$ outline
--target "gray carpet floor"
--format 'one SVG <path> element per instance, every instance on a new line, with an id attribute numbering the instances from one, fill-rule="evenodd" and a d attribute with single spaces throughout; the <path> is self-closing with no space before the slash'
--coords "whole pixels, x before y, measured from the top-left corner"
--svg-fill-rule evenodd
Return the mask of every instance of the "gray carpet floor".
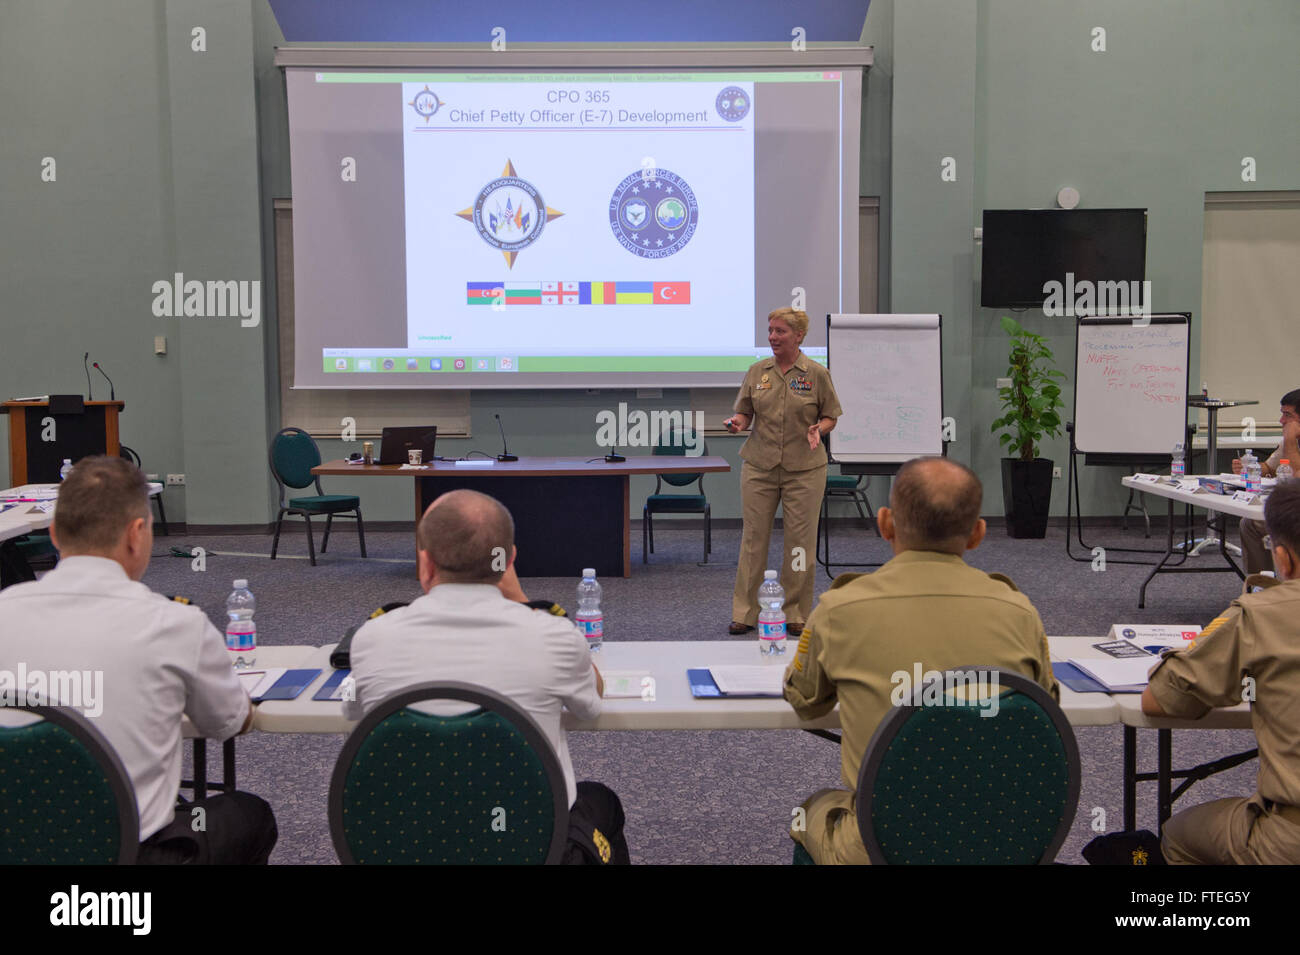
<path id="1" fill-rule="evenodd" d="M 793 808 L 817 788 L 839 785 L 839 747 L 803 732 L 613 732 L 569 734 L 576 777 L 603 781 L 619 794 L 626 808 L 628 841 L 634 863 L 789 863 L 792 845 L 786 832 Z M 369 559 L 360 559 L 354 529 L 344 526 L 314 569 L 307 563 L 305 535 L 286 530 L 278 560 L 269 560 L 270 536 L 159 537 L 145 582 L 160 593 L 188 595 L 220 628 L 232 578 L 247 577 L 258 601 L 259 643 L 314 645 L 332 642 L 381 603 L 418 596 L 411 532 L 368 532 Z M 1104 635 L 1113 622 L 1206 623 L 1241 591 L 1232 573 L 1160 576 L 1149 592 L 1146 610 L 1137 610 L 1138 587 L 1150 568 L 1117 564 L 1113 548 L 1103 573 L 1066 557 L 1063 527 L 1051 527 L 1044 541 L 1012 540 L 997 526 L 969 560 L 975 566 L 1008 574 L 1039 609 L 1049 635 Z M 638 527 L 633 533 L 633 571 L 630 579 L 602 579 L 607 640 L 725 639 L 740 532 L 715 527 L 710 563 L 700 566 L 700 525 L 657 521 L 656 553 L 643 565 Z M 273 864 L 335 864 L 325 811 L 329 777 L 343 737 L 252 733 L 238 740 L 238 787 L 266 797 L 277 815 L 280 833 Z M 1058 860 L 1078 864 L 1100 808 L 1108 831 L 1122 828 L 1121 728 L 1076 729 L 1084 774 L 1077 817 Z M 1193 764 L 1254 747 L 1252 732 L 1188 731 L 1174 733 L 1174 767 Z M 857 521 L 832 527 L 834 561 L 885 561 L 889 547 Z M 1253 761 L 1194 786 L 1175 807 L 1253 791 L 1257 763 Z M 1139 531 L 1100 526 L 1084 531 L 1089 546 L 1158 547 L 1164 538 L 1158 527 L 1149 541 Z M 532 578 L 522 581 L 530 597 L 555 599 L 572 610 L 576 579 Z M 1139 784 L 1138 827 L 1156 829 L 1154 783 Z M 172 545 L 206 548 L 206 571 L 196 573 L 190 560 L 170 556 Z M 1139 770 L 1155 768 L 1155 733 L 1140 732 Z M 209 774 L 219 775 L 219 747 L 211 747 Z M 1222 557 L 1212 554 L 1194 559 L 1198 565 L 1222 565 Z M 831 579 L 818 567 L 817 592 L 825 591 Z M 780 538 L 773 537 L 773 567 Z"/>

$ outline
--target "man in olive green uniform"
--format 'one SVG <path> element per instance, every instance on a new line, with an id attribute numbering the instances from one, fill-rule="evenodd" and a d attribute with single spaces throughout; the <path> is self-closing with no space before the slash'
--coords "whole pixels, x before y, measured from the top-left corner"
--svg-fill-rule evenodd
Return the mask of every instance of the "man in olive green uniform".
<path id="1" fill-rule="evenodd" d="M 754 363 L 748 370 L 733 408 L 736 414 L 724 423 L 734 433 L 752 426 L 752 433 L 741 450 L 743 527 L 740 559 L 733 595 L 732 634 L 754 629 L 759 611 L 757 592 L 765 571 L 773 523 L 778 504 L 782 507 L 784 552 L 779 577 L 785 593 L 785 614 L 791 632 L 798 635 L 812 608 L 818 518 L 825 489 L 828 457 L 822 438 L 833 428 L 842 411 L 827 369 L 803 354 L 799 347 L 807 330 L 807 314 L 784 308 L 769 315 L 769 339 L 774 357 Z"/>
<path id="2" fill-rule="evenodd" d="M 849 789 L 822 789 L 805 802 L 804 826 L 793 825 L 791 834 L 819 864 L 865 864 L 869 861 L 859 833 L 854 809 L 860 763 L 876 729 L 891 710 L 899 685 L 897 674 L 954 669 L 969 666 L 996 666 L 1031 677 L 1059 700 L 1059 688 L 1052 673 L 1044 627 L 1034 606 L 1004 576 L 986 574 L 967 565 L 960 555 L 980 544 L 987 528 L 979 515 L 983 492 L 978 477 L 965 466 L 942 458 L 921 458 L 904 464 L 894 481 L 889 507 L 881 507 L 877 516 L 881 535 L 891 543 L 895 556 L 873 574 L 842 574 L 821 598 L 804 631 L 785 675 L 785 697 L 802 719 L 815 719 L 840 704 L 842 780 Z"/>
<path id="3" fill-rule="evenodd" d="M 1248 698 L 1260 757 L 1256 791 L 1251 797 L 1218 799 L 1180 812 L 1167 821 L 1162 831 L 1162 851 L 1169 864 L 1300 864 L 1300 481 L 1280 483 L 1267 500 L 1264 516 L 1280 583 L 1252 593 L 1252 584 L 1269 578 L 1249 578 L 1246 592 L 1206 627 L 1191 649 L 1170 653 L 1154 668 L 1141 701 L 1144 714 L 1199 719 L 1213 707 L 1232 706 Z"/>

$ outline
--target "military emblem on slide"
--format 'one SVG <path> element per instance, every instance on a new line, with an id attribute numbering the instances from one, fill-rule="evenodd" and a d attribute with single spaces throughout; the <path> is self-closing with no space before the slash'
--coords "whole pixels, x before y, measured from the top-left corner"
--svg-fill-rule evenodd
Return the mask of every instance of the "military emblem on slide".
<path id="1" fill-rule="evenodd" d="M 424 118 L 426 125 L 444 104 L 438 96 L 425 85 L 424 89 L 415 95 L 414 99 L 409 104 L 420 117 Z"/>
<path id="2" fill-rule="evenodd" d="M 728 86 L 719 93 L 715 102 L 716 109 L 720 117 L 730 122 L 737 122 L 745 118 L 750 109 L 750 96 L 743 90 L 734 86 Z"/>
<path id="3" fill-rule="evenodd" d="M 698 203 L 692 189 L 681 177 L 666 169 L 655 169 L 653 178 L 646 179 L 644 169 L 634 172 L 621 181 L 614 191 L 609 207 L 610 224 L 615 237 L 625 249 L 643 258 L 658 259 L 674 254 L 686 245 L 695 233 L 698 223 Z"/>
<path id="4" fill-rule="evenodd" d="M 531 183 L 518 177 L 512 163 L 508 160 L 501 176 L 483 187 L 472 206 L 454 214 L 473 223 L 484 241 L 504 254 L 508 269 L 512 267 L 518 253 L 536 241 L 540 237 L 547 222 L 563 215 L 560 211 L 546 206 L 538 189 Z"/>

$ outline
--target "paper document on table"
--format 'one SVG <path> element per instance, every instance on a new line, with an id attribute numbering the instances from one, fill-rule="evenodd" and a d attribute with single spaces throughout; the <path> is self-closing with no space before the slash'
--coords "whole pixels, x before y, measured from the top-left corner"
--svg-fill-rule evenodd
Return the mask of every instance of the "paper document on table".
<path id="1" fill-rule="evenodd" d="M 649 671 L 633 670 L 602 670 L 601 674 L 604 684 L 604 699 L 638 698 L 653 702 L 655 696 L 655 680 Z"/>
<path id="2" fill-rule="evenodd" d="M 1148 684 L 1148 672 L 1157 661 L 1153 656 L 1144 658 L 1105 659 L 1089 658 L 1071 658 L 1069 662 L 1114 692 L 1138 692 Z"/>
<path id="3" fill-rule="evenodd" d="M 256 701 L 287 672 L 287 668 L 280 667 L 257 670 L 235 671 L 241 683 L 252 699 Z"/>
<path id="4" fill-rule="evenodd" d="M 785 667 L 777 665 L 728 665 L 726 666 L 712 666 L 708 668 L 720 691 L 726 695 L 761 696 L 781 697 L 783 693 L 783 683 Z"/>

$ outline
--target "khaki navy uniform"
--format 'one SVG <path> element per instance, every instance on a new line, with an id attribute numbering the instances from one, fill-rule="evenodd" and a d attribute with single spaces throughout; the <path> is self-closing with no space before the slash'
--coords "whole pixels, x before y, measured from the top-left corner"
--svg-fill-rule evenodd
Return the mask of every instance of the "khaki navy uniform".
<path id="1" fill-rule="evenodd" d="M 1059 700 L 1059 688 L 1052 673 L 1045 633 L 1039 614 L 1009 579 L 970 568 L 960 556 L 932 551 L 905 550 L 872 574 L 842 574 L 822 597 L 803 634 L 785 676 L 785 697 L 802 719 L 816 719 L 840 704 L 842 780 L 848 790 L 826 788 L 804 802 L 806 830 L 791 832 L 818 864 L 865 864 L 869 861 L 858 831 L 854 805 L 861 760 L 876 729 L 893 708 L 891 696 L 901 684 L 890 679 L 899 670 L 911 677 L 918 662 L 923 673 L 978 665 L 1003 668 L 1030 677 Z"/>
<path id="2" fill-rule="evenodd" d="M 1256 793 L 1247 798 L 1218 799 L 1178 813 L 1167 821 L 1162 832 L 1162 851 L 1170 864 L 1300 864 L 1300 580 L 1291 580 L 1240 597 L 1204 629 L 1192 648 L 1169 654 L 1151 671 L 1150 690 L 1162 709 L 1172 716 L 1196 720 L 1213 708 L 1241 703 L 1244 689 L 1253 688 L 1252 723 L 1260 754 Z M 1252 577 L 1246 587 L 1262 580 Z"/>
<path id="3" fill-rule="evenodd" d="M 1242 518 L 1239 525 L 1240 544 L 1244 563 L 1247 574 L 1256 574 L 1274 569 L 1272 555 L 1265 546 L 1264 539 L 1267 533 L 1264 521 Z M 1263 463 L 1275 473 L 1280 464 L 1285 445 L 1279 445 Z M 1293 468 L 1297 467 L 1297 462 L 1292 462 Z"/>
<path id="4" fill-rule="evenodd" d="M 748 369 L 733 410 L 751 416 L 751 434 L 741 449 L 743 528 L 741 550 L 733 598 L 733 621 L 755 626 L 759 611 L 757 592 L 764 575 L 777 504 L 782 506 L 784 551 L 780 568 L 780 582 L 785 591 L 786 620 L 797 624 L 806 621 L 812 609 L 818 519 L 826 484 L 827 454 L 824 443 L 809 449 L 807 430 L 823 417 L 837 419 L 842 413 L 828 370 L 799 352 L 789 372 L 782 374 L 774 357 L 757 362 Z M 801 558 L 795 556 L 795 547 L 802 548 Z"/>

